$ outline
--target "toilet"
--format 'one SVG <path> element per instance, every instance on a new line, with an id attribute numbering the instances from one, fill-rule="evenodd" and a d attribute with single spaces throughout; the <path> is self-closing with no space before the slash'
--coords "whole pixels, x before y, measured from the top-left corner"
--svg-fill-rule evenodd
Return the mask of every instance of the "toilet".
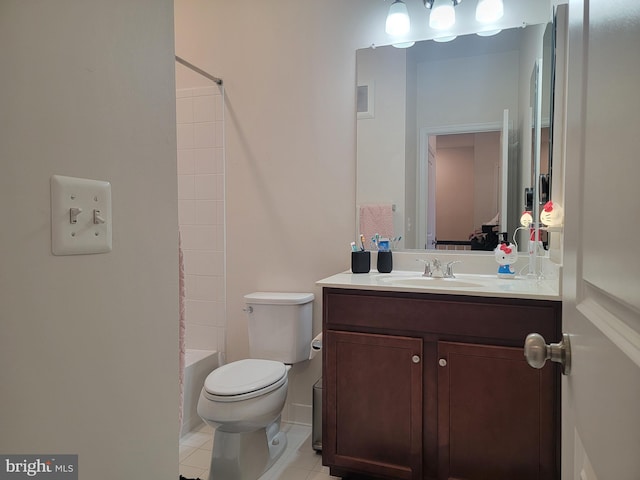
<path id="1" fill-rule="evenodd" d="M 256 292 L 244 296 L 248 318 L 249 350 L 251 358 L 233 362 L 217 368 L 206 377 L 196 409 L 201 418 L 215 429 L 209 480 L 256 480 L 277 460 L 286 448 L 287 441 L 285 433 L 280 430 L 280 421 L 287 394 L 288 372 L 292 364 L 308 360 L 310 344 L 312 337 L 312 303 L 315 296 L 311 293 Z"/>

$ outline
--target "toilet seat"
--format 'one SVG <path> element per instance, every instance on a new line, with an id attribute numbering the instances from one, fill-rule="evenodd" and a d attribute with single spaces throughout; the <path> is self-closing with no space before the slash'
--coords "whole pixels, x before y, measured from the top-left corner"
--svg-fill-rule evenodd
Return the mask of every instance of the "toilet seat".
<path id="1" fill-rule="evenodd" d="M 207 376 L 204 383 L 203 394 L 210 400 L 222 402 L 232 402 L 244 400 L 264 395 L 279 388 L 287 382 L 287 367 L 282 363 L 277 361 L 257 359 L 246 359 L 233 362 L 216 369 Z"/>

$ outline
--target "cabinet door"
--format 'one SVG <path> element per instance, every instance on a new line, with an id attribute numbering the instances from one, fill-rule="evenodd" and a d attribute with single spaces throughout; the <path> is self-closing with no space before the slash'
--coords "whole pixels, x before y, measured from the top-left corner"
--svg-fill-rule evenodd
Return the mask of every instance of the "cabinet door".
<path id="1" fill-rule="evenodd" d="M 422 458 L 422 339 L 416 338 L 344 332 L 327 330 L 324 336 L 326 344 L 324 376 L 325 377 L 323 463 L 338 470 L 381 475 L 396 479 L 420 479 Z"/>
<path id="2" fill-rule="evenodd" d="M 438 442 L 439 446 L 438 479 L 475 480 L 545 480 L 558 478 L 556 456 L 557 419 L 554 414 L 557 386 L 554 376 L 554 367 L 548 364 L 542 370 L 535 370 L 527 365 L 521 348 L 438 342 Z"/>

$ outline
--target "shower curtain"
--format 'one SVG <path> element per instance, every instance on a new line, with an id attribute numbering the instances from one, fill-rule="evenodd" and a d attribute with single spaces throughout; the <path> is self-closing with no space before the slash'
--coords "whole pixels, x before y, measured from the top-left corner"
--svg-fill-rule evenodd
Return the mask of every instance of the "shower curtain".
<path id="1" fill-rule="evenodd" d="M 178 233 L 179 267 L 179 432 L 181 431 L 183 415 L 184 397 L 184 382 L 185 360 L 185 277 L 183 251 L 182 250 L 180 233 Z"/>

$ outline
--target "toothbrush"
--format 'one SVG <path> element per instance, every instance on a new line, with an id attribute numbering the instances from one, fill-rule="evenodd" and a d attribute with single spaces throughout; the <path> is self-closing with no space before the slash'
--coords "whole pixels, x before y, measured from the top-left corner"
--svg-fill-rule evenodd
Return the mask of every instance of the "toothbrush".
<path id="1" fill-rule="evenodd" d="M 352 252 L 357 252 L 358 250 L 355 242 L 351 242 L 351 244 L 350 244 Z"/>
<path id="2" fill-rule="evenodd" d="M 364 245 L 365 238 L 363 234 L 360 235 L 361 250 L 364 251 L 365 251 L 365 243 Z"/>

